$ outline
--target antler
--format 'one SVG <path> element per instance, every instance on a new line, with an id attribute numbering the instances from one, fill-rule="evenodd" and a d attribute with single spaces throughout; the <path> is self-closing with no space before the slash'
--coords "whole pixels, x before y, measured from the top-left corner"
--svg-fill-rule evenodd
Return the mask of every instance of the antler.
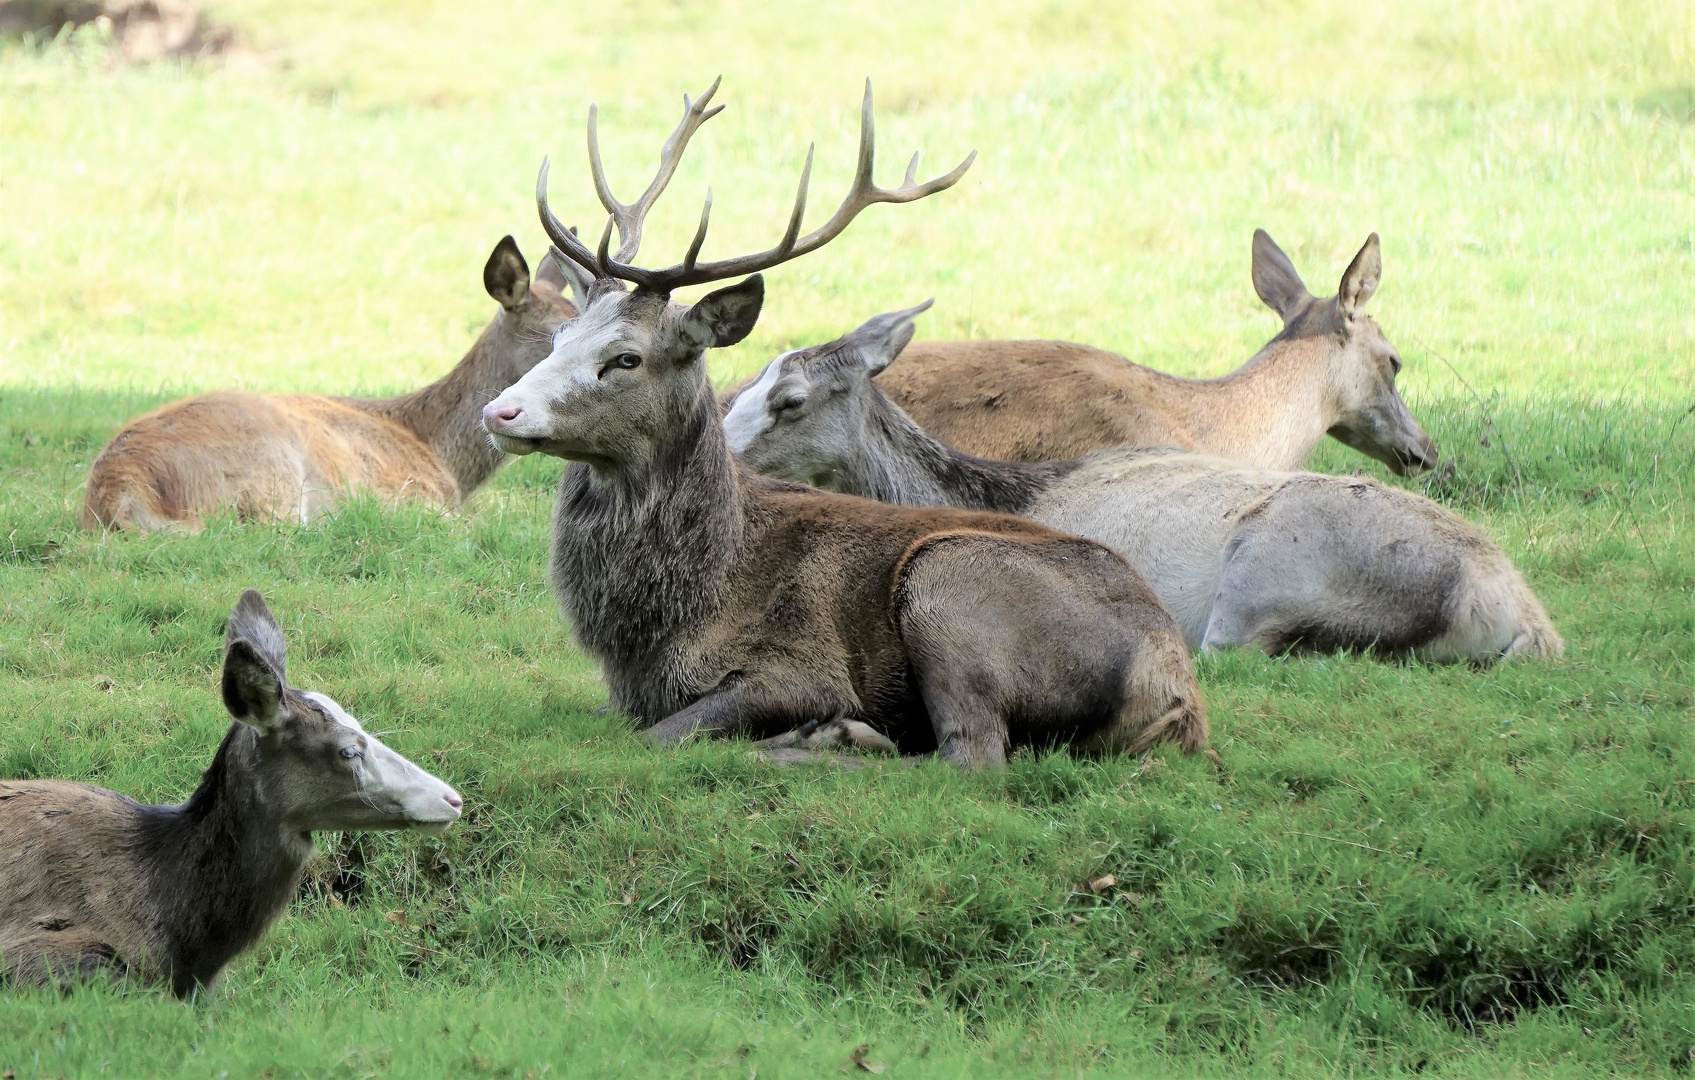
<path id="1" fill-rule="evenodd" d="M 592 251 L 578 239 L 574 228 L 567 229 L 552 212 L 548 204 L 546 192 L 550 161 L 544 157 L 537 183 L 538 212 L 549 238 L 575 261 L 595 270 L 597 277 L 612 277 L 611 262 L 606 256 L 612 226 L 617 223 L 621 244 L 615 259 L 620 263 L 634 257 L 640 246 L 642 225 L 648 211 L 670 181 L 692 136 L 705 121 L 720 112 L 725 107 L 706 108 L 721 83 L 721 75 L 697 101 L 684 94 L 685 114 L 662 147 L 659 170 L 641 197 L 633 204 L 622 204 L 612 193 L 605 176 L 598 145 L 596 105 L 591 104 L 588 121 L 588 153 L 597 194 L 610 215 L 599 252 Z"/>
<path id="2" fill-rule="evenodd" d="M 921 184 L 915 182 L 919 155 L 914 153 L 900 188 L 886 190 L 874 184 L 875 138 L 871 83 L 868 78 L 862 106 L 860 146 L 856 171 L 848 193 L 836 211 L 823 225 L 803 237 L 799 233 L 806 206 L 813 152 L 809 146 L 788 225 L 778 245 L 764 252 L 700 264 L 697 259 L 709 227 L 712 193 L 708 190 L 698 228 L 682 263 L 663 269 L 647 269 L 628 264 L 639 248 L 642 220 L 674 172 L 689 138 L 701 123 L 723 107 L 702 111 L 719 85 L 718 80 L 699 101 L 688 105 L 684 118 L 662 149 L 660 171 L 641 198 L 634 205 L 619 204 L 607 187 L 599 157 L 595 131 L 595 112 L 591 109 L 589 127 L 591 165 L 598 194 L 611 214 L 596 252 L 592 252 L 561 225 L 548 208 L 546 194 L 548 162 L 544 160 L 537 184 L 538 209 L 550 238 L 578 262 L 595 268 L 597 277 L 616 277 L 665 294 L 676 288 L 759 272 L 815 250 L 841 234 L 862 209 L 879 202 L 902 203 L 914 201 L 953 186 L 975 160 L 975 150 L 950 172 Z M 618 226 L 621 243 L 616 257 L 608 254 L 613 224 Z"/>

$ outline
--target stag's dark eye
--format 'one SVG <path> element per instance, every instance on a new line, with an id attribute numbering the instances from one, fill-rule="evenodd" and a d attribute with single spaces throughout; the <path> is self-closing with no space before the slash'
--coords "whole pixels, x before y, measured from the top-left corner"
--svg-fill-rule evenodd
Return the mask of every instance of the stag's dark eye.
<path id="1" fill-rule="evenodd" d="M 806 404 L 807 398 L 803 396 L 789 396 L 775 401 L 772 406 L 774 414 L 779 416 L 797 412 Z"/>
<path id="2" fill-rule="evenodd" d="M 623 353 L 612 358 L 606 365 L 607 369 L 615 368 L 629 370 L 639 367 L 642 362 L 641 356 L 634 353 Z"/>
<path id="3" fill-rule="evenodd" d="M 1393 372 L 1398 375 L 1402 370 L 1403 365 L 1401 359 L 1397 356 L 1391 356 L 1391 363 Z"/>
<path id="4" fill-rule="evenodd" d="M 361 756 L 358 748 L 352 745 L 344 747 L 341 751 L 341 755 L 344 759 L 351 760 L 355 759 Z"/>

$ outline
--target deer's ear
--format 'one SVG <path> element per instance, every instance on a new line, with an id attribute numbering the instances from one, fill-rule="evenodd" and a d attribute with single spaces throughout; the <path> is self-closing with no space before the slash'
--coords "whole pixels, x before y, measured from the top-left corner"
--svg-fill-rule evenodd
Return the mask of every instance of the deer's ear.
<path id="1" fill-rule="evenodd" d="M 692 341 L 704 348 L 726 347 L 741 342 L 754 328 L 762 308 L 764 293 L 762 275 L 755 274 L 741 282 L 712 292 L 691 307 L 683 319 L 683 329 Z"/>
<path id="2" fill-rule="evenodd" d="M 222 678 L 222 695 L 227 708 L 233 718 L 264 732 L 271 730 L 284 716 L 284 684 L 282 676 L 253 644 L 243 637 L 229 643 L 226 650 Z"/>
<path id="3" fill-rule="evenodd" d="M 513 237 L 508 235 L 497 244 L 484 267 L 483 280 L 488 294 L 510 312 L 528 297 L 530 281 L 529 268 Z"/>
<path id="4" fill-rule="evenodd" d="M 885 369 L 899 356 L 915 335 L 915 317 L 931 307 L 934 302 L 932 298 L 910 309 L 877 315 L 847 336 L 871 375 L 875 376 Z"/>
<path id="5" fill-rule="evenodd" d="M 286 677 L 286 644 L 283 634 L 260 593 L 253 589 L 245 589 L 226 623 L 226 642 L 231 643 L 243 638 L 250 648 L 262 655 L 279 676 Z"/>
<path id="6" fill-rule="evenodd" d="M 1352 319 L 1371 298 L 1379 284 L 1381 273 L 1381 262 L 1379 236 L 1374 231 L 1356 255 L 1341 279 L 1337 299 L 1339 308 L 1344 316 Z"/>
<path id="7" fill-rule="evenodd" d="M 1311 296 L 1289 258 L 1263 229 L 1255 229 L 1252 248 L 1252 279 L 1255 290 L 1261 301 L 1280 315 L 1286 323 Z"/>

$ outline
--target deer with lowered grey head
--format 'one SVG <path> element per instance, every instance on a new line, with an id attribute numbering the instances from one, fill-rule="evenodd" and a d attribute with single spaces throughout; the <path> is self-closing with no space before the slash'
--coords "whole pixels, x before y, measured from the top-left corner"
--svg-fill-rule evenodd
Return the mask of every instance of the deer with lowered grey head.
<path id="1" fill-rule="evenodd" d="M 1397 475 L 1414 475 L 1436 464 L 1437 447 L 1412 416 L 1395 385 L 1403 361 L 1364 308 L 1382 277 L 1378 236 L 1372 233 L 1342 276 L 1337 296 L 1325 299 L 1311 297 L 1289 259 L 1263 229 L 1254 234 L 1252 277 L 1257 294 L 1284 319 L 1284 329 L 1237 371 L 1217 379 L 1185 379 L 1167 375 L 1090 346 L 1060 341 L 935 341 L 915 343 L 881 382 L 883 391 L 926 430 L 956 449 L 987 458 L 1018 461 L 1064 460 L 1116 445 L 1177 447 L 1275 469 L 1300 469 L 1325 434 L 1386 464 Z"/>
<path id="2" fill-rule="evenodd" d="M 484 286 L 501 307 L 466 356 L 441 380 L 414 392 L 386 399 L 220 391 L 174 402 L 128 423 L 109 443 L 91 466 L 81 517 L 83 528 L 153 530 L 170 527 L 198 529 L 207 514 L 231 510 L 245 517 L 308 522 L 358 490 L 452 509 L 470 496 L 506 459 L 488 443 L 480 419 L 481 405 L 547 354 L 553 331 L 577 310 L 561 293 L 567 282 L 580 289 L 583 272 L 552 251 L 541 262 L 535 283 L 515 241 L 508 235 L 496 246 L 484 268 Z"/>
<path id="3" fill-rule="evenodd" d="M 785 353 L 771 362 L 731 403 L 723 423 L 729 445 L 745 463 L 772 476 L 904 505 L 955 507 L 1017 514 L 1112 547 L 1139 571 L 1180 623 L 1192 649 L 1254 644 L 1271 651 L 1357 649 L 1451 661 L 1558 655 L 1563 646 L 1544 610 L 1509 559 L 1475 527 L 1427 498 L 1365 479 L 1273 470 L 1182 451 L 1111 448 L 1080 459 L 1040 463 L 1000 462 L 964 455 L 924 430 L 878 387 L 908 344 L 926 304 L 879 316 L 832 343 Z"/>
<path id="4" fill-rule="evenodd" d="M 222 680 L 222 697 L 234 721 L 192 797 L 178 806 L 149 806 L 92 785 L 51 780 L 0 780 L 0 978 L 25 983 L 106 973 L 169 986 L 179 997 L 211 985 L 230 961 L 258 941 L 294 896 L 313 848 L 313 830 L 444 830 L 461 815 L 462 801 L 451 787 L 385 746 L 328 696 L 288 684 L 284 637 L 258 592 L 247 589 L 228 620 Z"/>
<path id="5" fill-rule="evenodd" d="M 605 183 L 590 109 L 589 154 L 596 190 L 611 216 L 596 252 L 561 227 L 547 205 L 545 162 L 538 180 L 538 210 L 553 242 L 596 275 L 583 314 L 557 331 L 552 353 L 484 409 L 485 423 L 497 446 L 513 454 L 540 452 L 568 459 L 554 519 L 552 585 L 579 642 L 601 664 L 614 707 L 637 719 L 654 743 L 673 744 L 695 735 L 772 736 L 809 723 L 878 733 L 907 753 L 931 751 L 961 766 L 997 766 L 1019 744 L 1069 743 L 1090 751 L 1141 750 L 1162 739 L 1193 751 L 1206 746 L 1207 720 L 1180 629 L 1127 563 L 1104 547 L 1007 515 L 896 507 L 779 482 L 739 468 L 725 443 L 717 403 L 705 375 L 704 351 L 741 341 L 754 327 L 764 298 L 761 271 L 819 249 L 871 204 L 917 200 L 955 184 L 973 158 L 933 181 L 916 183 L 916 155 L 898 189 L 875 186 L 871 92 L 866 83 L 857 170 L 844 202 L 821 227 L 801 235 L 811 152 L 783 239 L 768 252 L 710 262 L 700 261 L 711 201 L 681 263 L 662 270 L 635 266 L 644 216 L 669 179 L 690 138 L 706 118 L 717 83 L 697 101 L 685 100 L 684 118 L 665 144 L 657 176 L 634 204 L 619 203 Z M 752 274 L 687 306 L 671 300 L 673 289 Z M 608 253 L 615 223 L 621 247 Z"/>

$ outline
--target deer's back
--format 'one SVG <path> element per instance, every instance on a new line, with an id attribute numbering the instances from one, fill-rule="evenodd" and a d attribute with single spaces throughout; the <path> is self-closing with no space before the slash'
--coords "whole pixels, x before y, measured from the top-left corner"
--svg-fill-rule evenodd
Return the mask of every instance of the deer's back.
<path id="1" fill-rule="evenodd" d="M 84 527 L 132 527 L 147 530 L 180 524 L 197 527 L 205 515 L 224 510 L 259 519 L 307 520 L 353 490 L 450 505 L 457 501 L 457 486 L 428 446 L 401 424 L 342 399 L 319 395 L 288 395 L 222 391 L 173 402 L 126 425 L 103 450 L 91 469 L 82 517 Z"/>
<path id="2" fill-rule="evenodd" d="M 998 460 L 1043 461 L 1076 458 L 1106 447 L 1122 444 L 1195 447 L 1196 443 L 1185 415 L 1185 382 L 1133 363 L 1119 355 L 1068 341 L 921 341 L 910 344 L 895 363 L 877 377 L 877 385 L 922 427 L 951 446 L 974 455 Z"/>
<path id="3" fill-rule="evenodd" d="M 56 781 L 0 781 L 0 967 L 28 980 L 44 977 L 50 968 L 86 966 L 89 961 L 141 959 L 155 943 L 149 940 L 144 876 L 135 862 L 134 826 L 143 809 L 124 796 L 88 785 Z"/>

